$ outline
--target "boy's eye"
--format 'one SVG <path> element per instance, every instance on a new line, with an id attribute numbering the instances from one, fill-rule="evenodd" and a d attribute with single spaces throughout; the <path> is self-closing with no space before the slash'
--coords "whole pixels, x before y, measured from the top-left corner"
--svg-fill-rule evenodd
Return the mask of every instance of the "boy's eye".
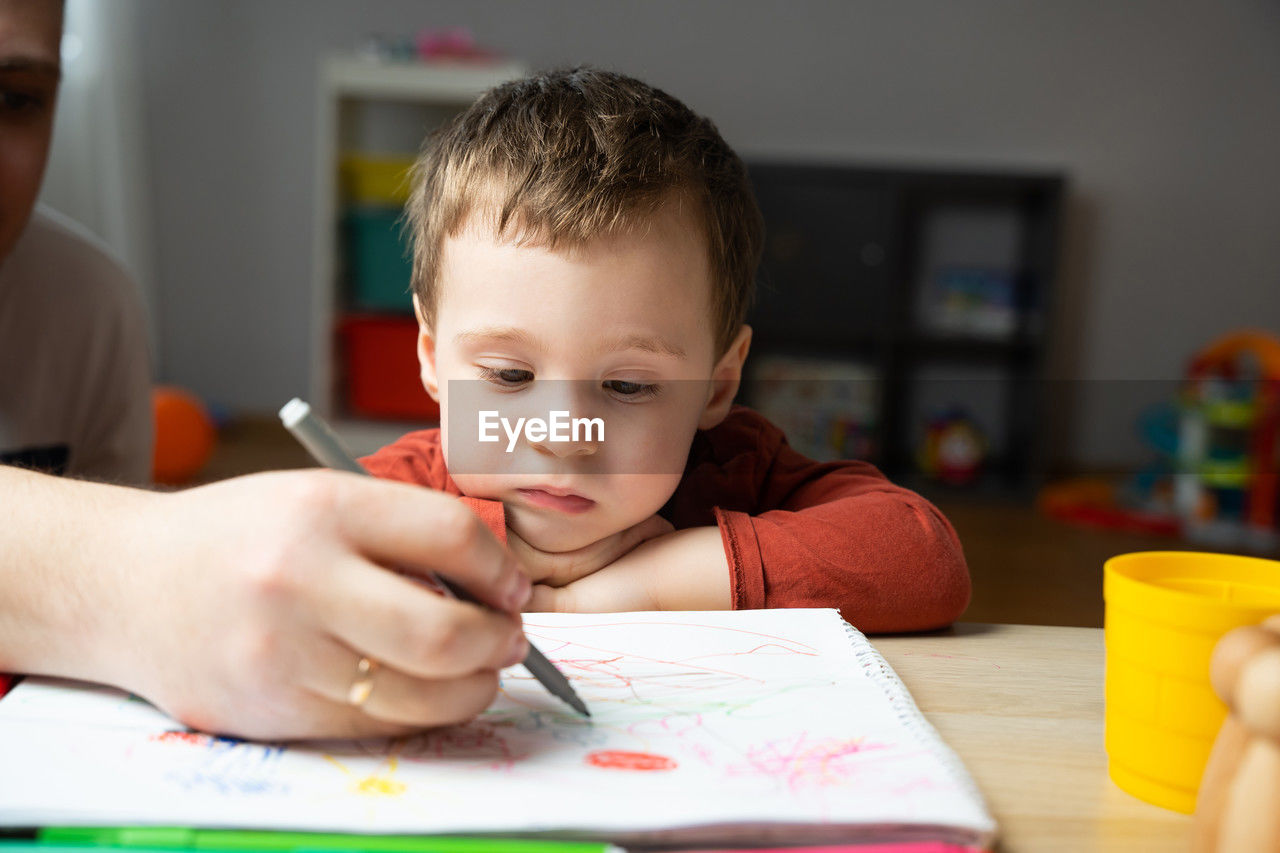
<path id="1" fill-rule="evenodd" d="M 621 397 L 633 400 L 650 398 L 657 395 L 660 386 L 653 384 L 647 384 L 618 380 L 612 380 L 602 383 L 606 389 Z"/>
<path id="2" fill-rule="evenodd" d="M 486 380 L 504 387 L 516 387 L 532 381 L 534 377 L 532 371 L 510 368 L 493 368 L 480 366 L 481 375 Z"/>

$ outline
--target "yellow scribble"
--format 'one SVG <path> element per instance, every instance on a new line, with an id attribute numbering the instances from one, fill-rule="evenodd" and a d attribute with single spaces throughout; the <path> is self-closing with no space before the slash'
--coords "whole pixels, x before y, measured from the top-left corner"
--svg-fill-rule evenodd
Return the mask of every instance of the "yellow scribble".
<path id="1" fill-rule="evenodd" d="M 373 796 L 397 796 L 403 793 L 407 787 L 404 783 L 392 778 L 398 766 L 398 759 L 394 756 L 390 756 L 386 759 L 385 772 L 367 776 L 354 782 L 350 789 L 359 794 Z M 325 754 L 324 758 L 336 766 L 345 774 L 349 776 L 353 775 L 350 770 L 332 756 Z"/>
<path id="2" fill-rule="evenodd" d="M 361 794 L 383 796 L 395 796 L 403 793 L 406 788 L 405 784 L 389 778 L 374 776 L 369 776 L 359 781 L 354 789 Z"/>

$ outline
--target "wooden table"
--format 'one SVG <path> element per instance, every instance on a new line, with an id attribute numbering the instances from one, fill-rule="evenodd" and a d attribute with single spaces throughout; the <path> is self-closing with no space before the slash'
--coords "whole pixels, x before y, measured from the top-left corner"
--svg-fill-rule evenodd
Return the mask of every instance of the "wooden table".
<path id="1" fill-rule="evenodd" d="M 900 676 L 929 720 L 965 763 L 984 794 L 1000 828 L 1000 851 L 1083 851 L 1188 850 L 1191 818 L 1144 803 L 1120 790 L 1109 779 L 1103 747 L 1103 634 L 1102 629 L 961 623 L 946 631 L 928 635 L 873 637 L 872 642 Z"/>

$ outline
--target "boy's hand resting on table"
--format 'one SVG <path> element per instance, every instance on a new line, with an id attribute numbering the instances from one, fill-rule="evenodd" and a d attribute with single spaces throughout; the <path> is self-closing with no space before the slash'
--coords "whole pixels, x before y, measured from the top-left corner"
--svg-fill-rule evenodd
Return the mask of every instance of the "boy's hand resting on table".
<path id="1" fill-rule="evenodd" d="M 567 570 L 560 574 L 533 575 L 536 584 L 525 611 L 608 612 L 647 610 L 722 610 L 731 608 L 729 566 L 718 527 L 703 527 L 675 531 L 669 523 L 655 516 L 641 524 L 571 554 L 592 556 L 570 564 L 578 569 L 591 565 L 589 572 Z M 536 564 L 544 567 L 549 563 L 525 555 L 529 546 L 508 530 L 508 545 L 527 566 Z M 610 554 L 616 555 L 610 562 L 603 559 Z M 565 556 L 552 554 L 543 558 Z"/>
<path id="2" fill-rule="evenodd" d="M 560 552 L 543 551 L 531 545 L 512 527 L 507 527 L 507 545 L 515 557 L 519 560 L 534 584 L 558 588 L 567 586 L 609 565 L 647 540 L 672 532 L 674 528 L 668 521 L 657 515 L 653 515 L 633 526 L 577 550 Z"/>
<path id="3" fill-rule="evenodd" d="M 496 694 L 499 668 L 522 660 L 527 650 L 518 613 L 530 595 L 530 582 L 499 542 L 460 501 L 437 492 L 340 473 L 316 471 L 249 476 L 170 495 L 71 481 L 0 468 L 0 479 L 21 536 L 0 535 L 0 671 L 49 674 L 114 684 L 143 696 L 188 725 L 204 730 L 261 739 L 386 735 L 466 720 L 485 708 Z M 451 577 L 498 611 L 444 598 L 383 566 L 409 574 L 434 570 Z M 365 701 L 349 703 L 362 656 L 377 663 Z"/>

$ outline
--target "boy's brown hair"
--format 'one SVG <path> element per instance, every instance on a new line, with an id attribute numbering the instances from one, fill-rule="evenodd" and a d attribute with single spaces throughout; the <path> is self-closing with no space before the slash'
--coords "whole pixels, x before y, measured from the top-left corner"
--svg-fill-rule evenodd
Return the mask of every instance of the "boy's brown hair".
<path id="1" fill-rule="evenodd" d="M 413 288 L 426 324 L 434 325 L 441 252 L 445 237 L 455 235 L 474 213 L 492 214 L 496 233 L 551 248 L 580 246 L 597 237 L 626 231 L 643 224 L 663 203 L 675 199 L 689 203 L 702 223 L 709 254 L 717 356 L 725 352 L 740 328 L 752 298 L 764 227 L 742 162 L 711 123 L 668 94 L 628 76 L 585 67 L 535 75 L 496 86 L 427 140 L 414 167 L 407 219 L 413 237 Z"/>

